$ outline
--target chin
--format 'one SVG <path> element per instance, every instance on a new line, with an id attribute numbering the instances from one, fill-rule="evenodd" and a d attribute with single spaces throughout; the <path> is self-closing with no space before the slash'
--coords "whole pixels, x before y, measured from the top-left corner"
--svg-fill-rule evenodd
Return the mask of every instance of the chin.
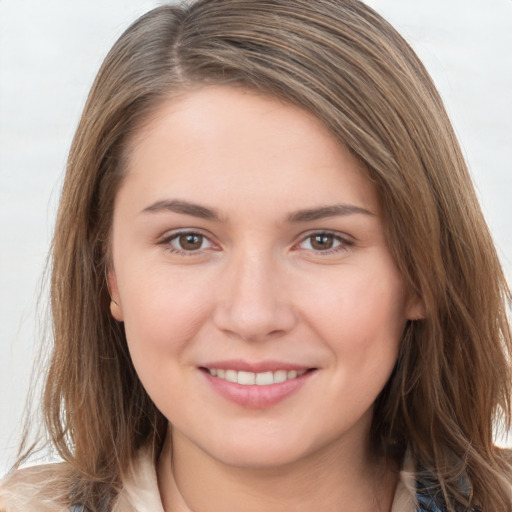
<path id="1" fill-rule="evenodd" d="M 214 459 L 223 464 L 231 467 L 260 470 L 267 470 L 273 468 L 279 468 L 293 463 L 308 455 L 302 450 L 297 450 L 290 447 L 282 447 L 278 449 L 268 445 L 264 447 L 254 445 L 252 446 L 241 446 L 234 450 L 230 449 L 222 451 L 222 453 L 212 453 L 211 455 Z"/>
<path id="2" fill-rule="evenodd" d="M 283 435 L 282 431 L 273 435 L 246 435 L 242 437 L 229 435 L 224 439 L 218 439 L 213 443 L 209 442 L 207 446 L 198 447 L 208 453 L 214 459 L 223 464 L 234 467 L 252 469 L 267 469 L 280 467 L 288 465 L 307 457 L 318 450 L 321 450 L 322 443 L 316 444 L 306 444 L 305 436 L 293 435 Z"/>

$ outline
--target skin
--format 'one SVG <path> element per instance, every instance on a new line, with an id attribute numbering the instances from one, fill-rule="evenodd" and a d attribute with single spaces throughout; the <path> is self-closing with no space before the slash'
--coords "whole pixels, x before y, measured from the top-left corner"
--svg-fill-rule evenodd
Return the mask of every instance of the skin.
<path id="1" fill-rule="evenodd" d="M 368 448 L 372 406 L 394 367 L 405 322 L 421 315 L 421 306 L 405 286 L 388 249 L 377 194 L 357 162 L 329 133 L 317 119 L 299 108 L 247 90 L 222 87 L 193 89 L 165 103 L 132 140 L 126 177 L 116 197 L 112 236 L 112 263 L 109 273 L 113 317 L 124 323 L 131 356 L 142 383 L 155 403 L 172 424 L 172 466 L 170 444 L 159 459 L 158 476 L 165 511 L 300 511 L 389 510 L 397 477 L 389 466 L 373 457 Z M 314 369 L 298 390 L 270 407 L 248 408 L 226 399 L 210 386 L 201 367 L 226 358 L 253 361 L 275 360 Z M 192 246 L 176 233 L 196 233 Z M 324 207 L 346 205 L 335 212 Z M 205 218 L 205 207 L 217 216 Z"/>

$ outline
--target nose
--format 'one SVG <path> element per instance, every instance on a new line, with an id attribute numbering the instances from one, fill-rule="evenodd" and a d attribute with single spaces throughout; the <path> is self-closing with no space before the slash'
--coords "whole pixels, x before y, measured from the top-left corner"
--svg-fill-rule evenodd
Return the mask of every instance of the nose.
<path id="1" fill-rule="evenodd" d="M 214 314 L 214 322 L 218 328 L 227 334 L 248 341 L 261 341 L 282 336 L 292 330 L 296 322 L 296 314 L 286 291 L 287 287 L 284 282 L 285 278 L 276 263 L 258 256 L 246 257 L 241 258 L 223 272 L 222 281 L 219 292 L 217 305 Z"/>

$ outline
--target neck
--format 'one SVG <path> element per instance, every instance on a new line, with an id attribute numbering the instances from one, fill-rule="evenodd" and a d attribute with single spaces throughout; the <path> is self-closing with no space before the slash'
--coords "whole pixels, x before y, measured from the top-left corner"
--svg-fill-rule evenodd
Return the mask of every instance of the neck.
<path id="1" fill-rule="evenodd" d="M 236 467 L 227 465 L 209 456 L 179 432 L 169 432 L 158 464 L 158 477 L 163 506 L 166 512 L 217 512 L 221 511 L 256 512 L 263 510 L 270 512 L 309 512 L 313 510 L 320 512 L 347 512 L 356 510 L 360 512 L 386 512 L 390 510 L 398 477 L 397 469 L 381 460 L 374 460 L 365 448 L 330 447 L 325 452 L 319 451 L 293 463 L 277 467 L 266 468 Z"/>

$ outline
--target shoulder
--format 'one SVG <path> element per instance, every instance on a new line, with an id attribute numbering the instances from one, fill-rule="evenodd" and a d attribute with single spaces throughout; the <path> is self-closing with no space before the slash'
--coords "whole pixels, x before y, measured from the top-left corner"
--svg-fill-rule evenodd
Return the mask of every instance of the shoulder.
<path id="1" fill-rule="evenodd" d="M 66 504 L 66 486 L 68 471 L 66 463 L 56 463 L 21 469 L 10 473 L 0 481 L 0 512 L 70 512 Z"/>
<path id="2" fill-rule="evenodd" d="M 83 512 L 82 506 L 70 507 L 69 502 L 71 469 L 68 463 L 56 463 L 25 468 L 9 473 L 0 483 L 0 512 Z M 126 472 L 123 479 L 122 486 L 112 508 L 113 512 L 164 512 L 160 498 L 154 461 L 150 449 L 140 452 Z"/>

